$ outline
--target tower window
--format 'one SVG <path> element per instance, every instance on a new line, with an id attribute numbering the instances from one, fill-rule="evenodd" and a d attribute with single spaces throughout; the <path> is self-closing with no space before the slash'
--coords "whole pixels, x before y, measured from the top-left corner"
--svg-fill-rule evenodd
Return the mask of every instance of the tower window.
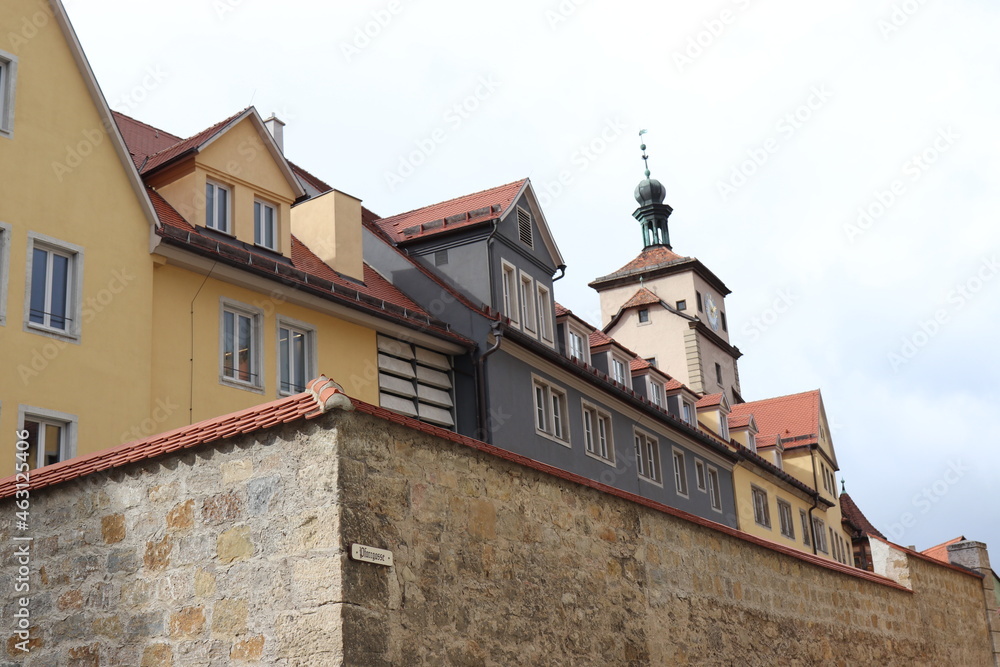
<path id="1" fill-rule="evenodd" d="M 687 306 L 686 305 L 686 300 L 680 300 L 676 302 L 676 308 L 678 311 L 682 311 L 686 310 Z"/>
<path id="2" fill-rule="evenodd" d="M 727 322 L 726 316 L 725 313 L 720 311 L 721 324 L 722 328 L 724 331 L 728 331 Z"/>
<path id="3" fill-rule="evenodd" d="M 649 313 L 648 309 L 641 309 L 638 314 L 639 318 L 639 323 L 649 323 Z"/>
<path id="4" fill-rule="evenodd" d="M 723 385 L 722 373 L 722 369 L 720 363 L 715 363 L 716 378 L 719 385 Z"/>
<path id="5" fill-rule="evenodd" d="M 698 312 L 704 312 L 702 296 L 701 292 L 696 292 L 696 300 L 697 308 Z"/>

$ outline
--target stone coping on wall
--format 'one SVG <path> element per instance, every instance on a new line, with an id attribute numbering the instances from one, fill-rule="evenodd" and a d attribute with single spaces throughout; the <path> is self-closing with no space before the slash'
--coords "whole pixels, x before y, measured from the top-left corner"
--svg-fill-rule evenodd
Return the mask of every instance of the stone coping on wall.
<path id="1" fill-rule="evenodd" d="M 885 544 L 907 555 L 939 566 L 948 568 L 953 570 L 976 578 L 983 579 L 984 575 L 960 566 L 945 562 L 914 550 L 897 544 L 883 538 L 871 534 L 867 534 L 867 538 L 876 540 Z"/>
<path id="2" fill-rule="evenodd" d="M 346 396 L 338 385 L 324 376 L 308 383 L 306 392 L 125 444 L 71 459 L 30 472 L 29 490 L 34 491 L 111 468 L 243 434 L 251 433 L 296 421 L 316 418 L 334 407 L 361 412 L 420 431 L 516 464 L 611 495 L 813 565 L 853 577 L 911 593 L 909 589 L 885 577 L 772 542 L 686 512 L 456 433 Z M 0 499 L 14 496 L 19 488 L 24 488 L 24 479 L 12 476 L 0 480 Z M 924 561 L 973 576 L 979 575 L 963 568 L 947 564 L 886 541 L 889 545 Z"/>

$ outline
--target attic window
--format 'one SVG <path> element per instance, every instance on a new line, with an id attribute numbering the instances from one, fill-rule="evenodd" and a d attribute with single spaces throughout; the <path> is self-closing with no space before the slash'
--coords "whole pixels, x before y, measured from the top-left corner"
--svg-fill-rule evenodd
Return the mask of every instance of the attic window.
<path id="1" fill-rule="evenodd" d="M 533 238 L 530 214 L 524 208 L 517 207 L 518 230 L 520 241 L 529 247 L 533 247 Z"/>

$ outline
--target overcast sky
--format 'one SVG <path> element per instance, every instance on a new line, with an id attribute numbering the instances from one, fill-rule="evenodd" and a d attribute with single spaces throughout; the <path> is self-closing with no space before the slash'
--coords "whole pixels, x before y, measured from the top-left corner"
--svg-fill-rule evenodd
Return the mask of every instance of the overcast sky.
<path id="1" fill-rule="evenodd" d="M 721 0 L 710 3 L 559 0 L 480 3 L 441 0 L 330 2 L 242 0 L 176 0 L 168 5 L 127 0 L 66 0 L 67 9 L 111 107 L 186 137 L 253 103 L 265 118 L 275 111 L 284 122 L 287 157 L 385 216 L 530 176 L 569 268 L 555 295 L 560 302 L 599 326 L 598 298 L 586 282 L 619 268 L 642 250 L 631 191 L 642 176 L 638 131 L 646 127 L 652 174 L 666 186 L 674 251 L 699 258 L 734 291 L 726 300 L 732 342 L 746 355 L 739 361 L 743 394 L 749 401 L 821 387 L 846 488 L 874 524 L 895 541 L 923 549 L 961 534 L 988 543 L 1000 560 L 997 326 L 1000 320 L 1000 230 L 997 226 L 1000 80 L 1000 8 L 986 0 L 807 3 L 788 0 Z"/>

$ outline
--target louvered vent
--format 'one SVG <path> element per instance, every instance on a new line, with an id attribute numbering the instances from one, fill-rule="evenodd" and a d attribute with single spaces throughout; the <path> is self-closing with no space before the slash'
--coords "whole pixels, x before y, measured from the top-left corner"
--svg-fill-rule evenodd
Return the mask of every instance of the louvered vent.
<path id="1" fill-rule="evenodd" d="M 517 211 L 519 238 L 525 244 L 530 247 L 533 247 L 533 240 L 530 214 L 524 209 L 518 206 Z"/>
<path id="2" fill-rule="evenodd" d="M 453 389 L 450 357 L 388 336 L 379 335 L 377 340 L 379 373 L 380 406 L 436 425 L 454 429 L 453 400 Z"/>

